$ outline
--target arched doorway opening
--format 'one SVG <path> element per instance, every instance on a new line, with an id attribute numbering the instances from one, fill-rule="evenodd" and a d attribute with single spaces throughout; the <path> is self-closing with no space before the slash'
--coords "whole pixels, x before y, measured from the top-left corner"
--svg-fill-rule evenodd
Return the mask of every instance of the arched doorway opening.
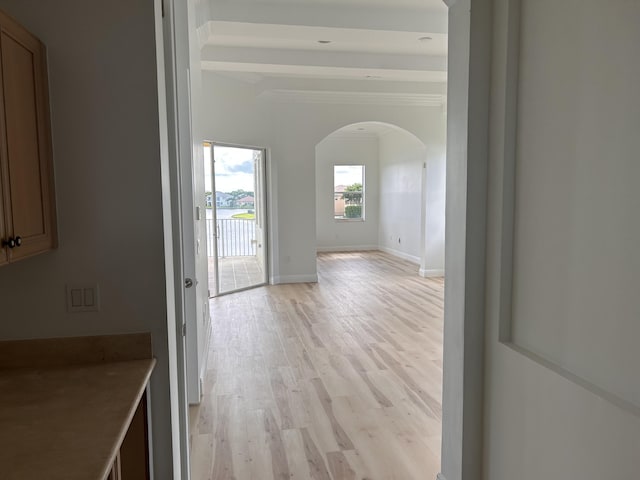
<path id="1" fill-rule="evenodd" d="M 427 155 L 427 147 L 414 133 L 392 124 L 373 120 L 346 125 L 332 132 L 316 145 L 316 239 L 318 252 L 380 250 L 416 264 L 418 272 L 423 276 L 440 277 L 444 275 L 445 179 L 445 156 Z"/>

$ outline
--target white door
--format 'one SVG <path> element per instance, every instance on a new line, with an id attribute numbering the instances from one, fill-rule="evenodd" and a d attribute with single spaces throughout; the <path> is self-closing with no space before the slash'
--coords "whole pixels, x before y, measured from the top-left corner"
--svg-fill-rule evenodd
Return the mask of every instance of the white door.
<path id="1" fill-rule="evenodd" d="M 207 167 L 204 174 L 209 177 L 205 182 L 206 197 L 207 250 L 209 258 L 209 288 L 213 296 L 235 292 L 263 285 L 267 282 L 266 226 L 267 222 L 265 178 L 266 167 L 265 151 L 261 149 L 226 145 L 217 143 L 206 143 L 205 148 L 205 163 Z"/>

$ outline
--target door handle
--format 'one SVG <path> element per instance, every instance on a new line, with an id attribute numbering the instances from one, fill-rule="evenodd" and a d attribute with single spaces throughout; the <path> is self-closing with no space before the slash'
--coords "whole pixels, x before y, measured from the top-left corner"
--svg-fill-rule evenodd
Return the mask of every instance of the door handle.
<path id="1" fill-rule="evenodd" d="M 191 288 L 193 285 L 193 280 L 190 278 L 186 278 L 184 284 L 186 289 L 187 288 Z"/>

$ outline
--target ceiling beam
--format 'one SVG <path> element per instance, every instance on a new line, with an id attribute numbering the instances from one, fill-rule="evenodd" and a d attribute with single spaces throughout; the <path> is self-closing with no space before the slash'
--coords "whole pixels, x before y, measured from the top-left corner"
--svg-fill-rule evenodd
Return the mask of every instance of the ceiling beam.
<path id="1" fill-rule="evenodd" d="M 351 91 L 356 92 L 363 92 L 376 93 L 382 91 L 386 93 L 406 93 L 435 94 L 446 95 L 447 89 L 446 83 L 423 82 L 398 82 L 362 81 L 356 82 L 352 80 L 324 79 L 320 80 L 311 78 L 278 78 L 264 77 L 259 81 L 258 86 L 260 90 L 275 90 L 279 89 L 296 90 L 322 90 L 347 92 Z"/>
<path id="2" fill-rule="evenodd" d="M 256 73 L 269 76 L 292 77 L 306 77 L 340 79 L 395 81 L 420 82 L 446 82 L 447 76 L 446 72 L 442 71 L 395 69 L 386 69 L 305 65 L 254 63 L 246 63 L 227 61 L 202 61 L 201 65 L 204 70 L 227 72 L 237 72 Z"/>
<path id="3" fill-rule="evenodd" d="M 212 3 L 210 10 L 211 20 L 220 21 L 313 26 L 359 29 L 416 32 L 439 34 L 446 34 L 448 27 L 448 16 L 447 11 L 436 11 L 425 9 L 358 7 L 333 4 L 314 5 L 308 4 L 276 4 L 250 3 L 225 1 Z"/>
<path id="4" fill-rule="evenodd" d="M 397 106 L 412 107 L 442 107 L 446 100 L 446 96 L 441 94 L 430 94 L 412 93 L 408 94 L 380 92 L 351 92 L 329 91 L 324 90 L 318 91 L 277 89 L 279 90 L 267 90 L 260 93 L 257 98 L 268 101 L 284 103 L 310 103 L 314 104 L 369 105 Z"/>
<path id="5" fill-rule="evenodd" d="M 372 69 L 408 70 L 442 72 L 446 72 L 447 66 L 447 58 L 442 56 L 416 55 L 401 55 L 378 53 L 359 53 L 355 55 L 351 52 L 329 51 L 314 51 L 236 47 L 227 47 L 206 45 L 203 49 L 201 55 L 201 60 L 205 62 L 229 62 L 253 64 L 277 64 L 299 66 L 336 67 Z"/>

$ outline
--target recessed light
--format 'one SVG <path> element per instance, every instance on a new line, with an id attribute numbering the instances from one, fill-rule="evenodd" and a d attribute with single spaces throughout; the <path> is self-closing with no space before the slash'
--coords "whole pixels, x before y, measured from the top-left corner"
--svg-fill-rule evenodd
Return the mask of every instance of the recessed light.
<path id="1" fill-rule="evenodd" d="M 424 42 L 428 41 L 433 40 L 433 38 L 429 36 L 425 36 L 418 38 L 419 41 Z"/>
<path id="2" fill-rule="evenodd" d="M 322 44 L 329 44 L 333 42 L 330 40 L 318 40 L 317 43 Z"/>

